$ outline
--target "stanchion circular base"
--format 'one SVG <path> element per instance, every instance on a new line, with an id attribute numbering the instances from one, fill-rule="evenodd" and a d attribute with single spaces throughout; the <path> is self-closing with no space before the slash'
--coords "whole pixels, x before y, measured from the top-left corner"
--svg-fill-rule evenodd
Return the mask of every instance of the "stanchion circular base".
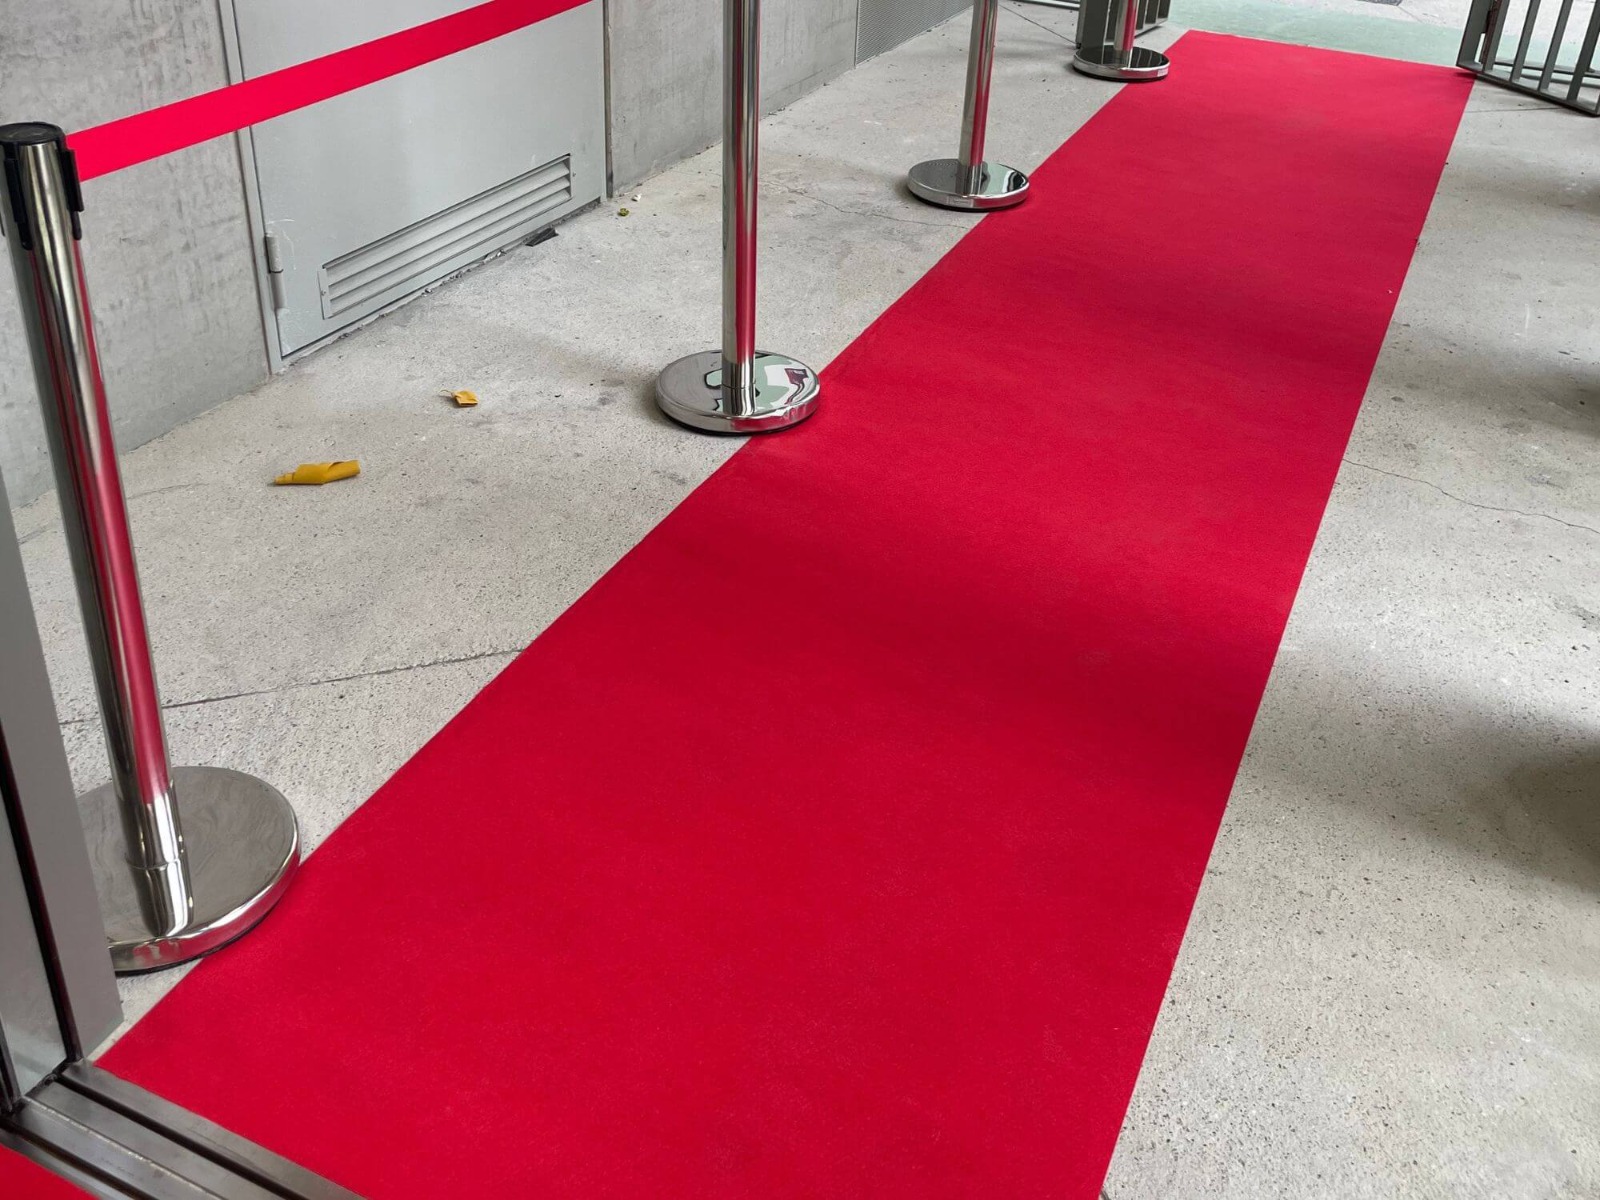
<path id="1" fill-rule="evenodd" d="M 174 966 L 221 948 L 256 925 L 284 894 L 300 861 L 298 824 L 290 804 L 272 786 L 244 773 L 212 767 L 179 767 L 171 775 L 183 835 L 193 900 L 191 925 L 175 936 L 157 937 L 150 928 L 141 902 L 140 878 L 128 861 L 116 794 L 109 784 L 85 794 L 79 801 L 114 969 L 119 974 L 133 974 Z"/>
<path id="2" fill-rule="evenodd" d="M 1081 73 L 1100 78 L 1133 82 L 1157 80 L 1166 77 L 1171 63 L 1165 55 L 1145 47 L 1134 47 L 1125 53 L 1113 46 L 1103 46 L 1081 50 L 1072 60 L 1072 66 Z"/>
<path id="3" fill-rule="evenodd" d="M 743 434 L 770 432 L 794 426 L 814 414 L 820 393 L 818 377 L 812 369 L 790 357 L 757 351 L 754 362 L 755 392 L 739 411 L 730 411 L 722 389 L 722 352 L 705 351 L 674 361 L 658 375 L 656 390 L 657 404 L 666 415 L 685 425 L 708 432 Z"/>
<path id="4" fill-rule="evenodd" d="M 907 184 L 910 191 L 921 200 L 945 208 L 967 211 L 983 211 L 1008 207 L 1021 203 L 1026 197 L 1030 181 L 1024 173 L 1008 166 L 985 161 L 982 165 L 980 183 L 976 191 L 967 189 L 966 173 L 956 158 L 925 161 L 917 164 L 908 173 Z"/>

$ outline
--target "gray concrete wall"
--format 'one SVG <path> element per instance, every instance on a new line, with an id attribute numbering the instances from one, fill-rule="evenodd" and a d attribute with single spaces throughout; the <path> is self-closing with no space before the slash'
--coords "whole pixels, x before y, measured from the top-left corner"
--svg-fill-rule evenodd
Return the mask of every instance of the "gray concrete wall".
<path id="1" fill-rule="evenodd" d="M 622 189 L 718 141 L 721 133 L 721 72 L 722 0 L 609 0 L 612 177 L 616 188 Z M 854 64 L 857 0 L 764 0 L 762 87 L 764 111 L 772 112 L 843 73 Z"/>
<path id="2" fill-rule="evenodd" d="M 238 158 L 233 139 L 223 139 L 86 184 L 85 255 L 102 359 L 120 448 L 128 450 L 265 379 L 267 367 Z M 213 88 L 227 82 L 216 0 L 48 0 L 0 0 L 0 121 L 39 119 L 79 129 Z M 51 485 L 41 421 L 9 266 L 0 267 L 0 464 L 13 504 L 22 504 Z"/>

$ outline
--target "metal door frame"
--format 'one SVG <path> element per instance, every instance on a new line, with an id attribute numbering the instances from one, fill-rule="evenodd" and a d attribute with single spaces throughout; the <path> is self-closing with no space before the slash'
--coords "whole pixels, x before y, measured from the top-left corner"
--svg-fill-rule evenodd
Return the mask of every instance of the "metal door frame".
<path id="1" fill-rule="evenodd" d="M 303 350 L 290 357 L 284 355 L 269 278 L 269 266 L 266 256 L 266 231 L 252 127 L 247 125 L 236 132 L 234 138 L 245 202 L 251 254 L 262 322 L 262 333 L 270 374 L 281 373 L 290 360 L 309 350 Z M 234 0 L 216 0 L 228 83 L 235 84 L 245 80 Z"/>

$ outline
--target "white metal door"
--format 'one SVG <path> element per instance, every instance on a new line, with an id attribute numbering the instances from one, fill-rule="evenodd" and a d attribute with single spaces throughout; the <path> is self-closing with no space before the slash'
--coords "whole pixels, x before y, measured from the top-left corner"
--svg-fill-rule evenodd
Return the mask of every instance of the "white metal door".
<path id="1" fill-rule="evenodd" d="M 511 34 L 258 126 L 251 133 L 270 299 L 282 354 L 298 351 L 600 198 L 605 181 L 603 20 L 600 0 L 590 2 Z M 251 78 L 472 7 L 470 0 L 233 0 L 237 75 Z"/>

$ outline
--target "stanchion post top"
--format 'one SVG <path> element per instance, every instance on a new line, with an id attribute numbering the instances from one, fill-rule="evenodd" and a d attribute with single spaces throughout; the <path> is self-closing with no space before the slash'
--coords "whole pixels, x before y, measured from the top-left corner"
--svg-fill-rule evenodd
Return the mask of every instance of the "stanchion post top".
<path id="1" fill-rule="evenodd" d="M 55 142 L 65 144 L 65 131 L 60 127 L 49 123 L 29 121 L 0 125 L 0 143 L 8 147 L 14 146 L 37 145 Z"/>
<path id="2" fill-rule="evenodd" d="M 73 237 L 81 240 L 82 234 L 80 215 L 84 209 L 80 181 L 74 153 L 67 145 L 66 134 L 61 127 L 45 122 L 19 122 L 0 126 L 0 155 L 3 159 L 6 188 L 23 250 L 33 250 L 31 226 L 26 218 L 18 153 L 21 148 L 55 144 L 59 156 L 62 182 L 70 215 Z"/>

